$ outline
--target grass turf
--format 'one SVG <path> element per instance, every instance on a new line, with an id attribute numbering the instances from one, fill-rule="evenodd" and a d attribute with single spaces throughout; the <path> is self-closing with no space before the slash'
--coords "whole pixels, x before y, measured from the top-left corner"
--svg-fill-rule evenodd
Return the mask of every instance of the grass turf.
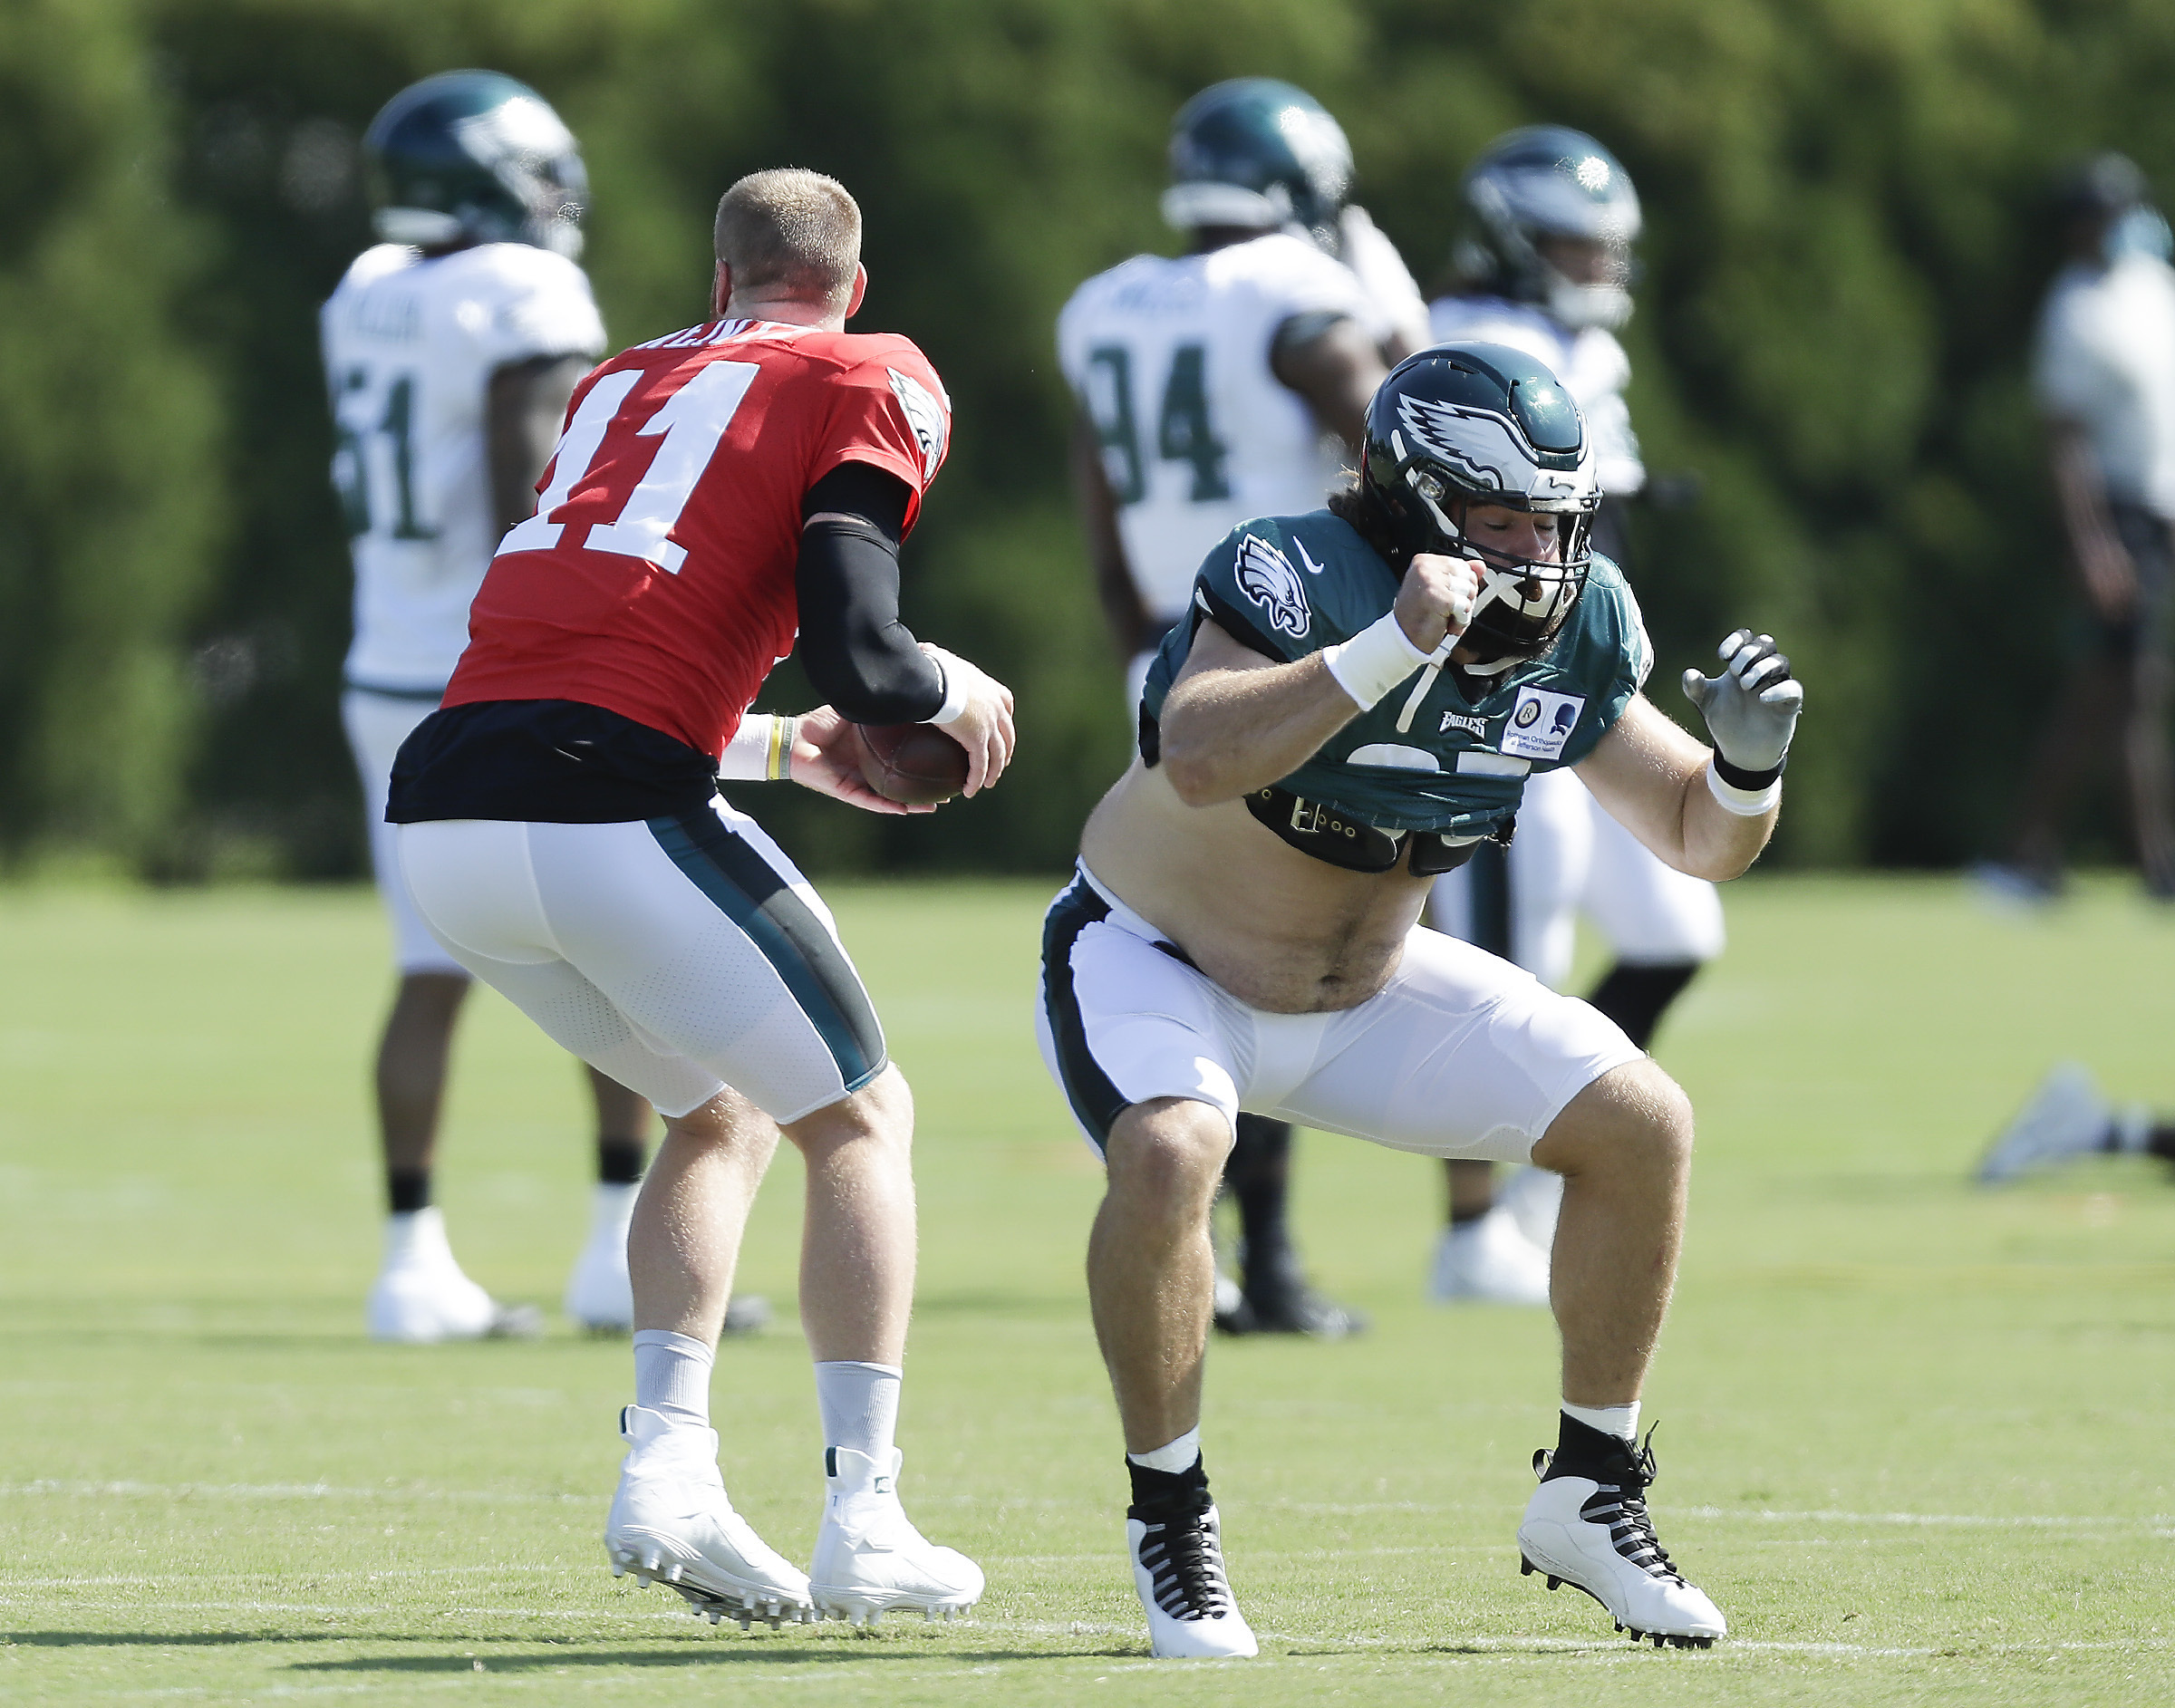
<path id="1" fill-rule="evenodd" d="M 1117 1440 L 1085 1317 L 1078 1258 L 1098 1182 L 1035 1057 L 1029 1023 L 1039 886 L 839 887 L 832 898 L 919 1095 L 923 1264 L 904 1433 L 908 1503 L 928 1531 L 980 1557 L 991 1587 L 972 1625 L 718 1633 L 605 1571 L 598 1539 L 628 1381 L 624 1345 L 574 1338 L 417 1350 L 372 1347 L 359 1334 L 378 1218 L 362 1073 L 384 984 L 375 905 L 365 892 L 0 893 L 0 1698 L 13 1703 L 332 1694 L 389 1702 L 480 1698 L 1006 1703 L 1097 1701 L 1591 1703 L 1616 1690 L 1650 1703 L 2165 1703 L 2175 1691 L 2175 1496 L 2164 1457 L 2175 1378 L 2175 1191 L 2158 1164 L 2111 1159 L 1992 1194 L 1965 1184 L 1979 1146 L 2058 1055 L 2085 1057 L 2116 1091 L 2175 1105 L 2169 993 L 2175 922 L 2109 884 L 2030 924 L 1987 918 L 1947 881 L 1787 879 L 1735 886 L 1730 953 L 1691 989 L 1660 1041 L 1702 1116 L 1692 1240 L 1648 1413 L 1660 1420 L 1662 1538 L 1731 1616 L 1733 1638 L 1704 1655 L 1632 1649 L 1590 1601 L 1520 1578 L 1512 1537 L 1532 1448 L 1552 1438 L 1552 1339 L 1538 1312 L 1429 1309 L 1417 1299 L 1439 1190 L 1420 1161 L 1316 1134 L 1304 1143 L 1299 1219 L 1319 1279 L 1377 1319 L 1356 1344 L 1221 1343 L 1213 1353 L 1207 1435 L 1238 1589 L 1265 1643 L 1246 1668 L 1151 1665 L 1123 1561 Z M 584 1226 L 587 1151 L 575 1070 L 495 996 L 480 994 L 460 1040 L 440 1192 L 463 1261 L 502 1295 L 553 1301 Z M 818 1506 L 811 1385 L 795 1333 L 727 1346 L 715 1394 L 735 1497 L 773 1543 L 805 1557 Z M 798 1167 L 782 1155 L 748 1241 L 740 1281 L 791 1311 Z"/>

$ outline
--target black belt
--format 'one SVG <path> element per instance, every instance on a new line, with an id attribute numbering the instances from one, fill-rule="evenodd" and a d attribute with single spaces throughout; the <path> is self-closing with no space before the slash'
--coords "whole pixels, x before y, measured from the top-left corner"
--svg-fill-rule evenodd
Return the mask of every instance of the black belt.
<path id="1" fill-rule="evenodd" d="M 1352 818 L 1343 811 L 1273 786 L 1252 792 L 1243 798 L 1250 813 L 1287 844 L 1304 854 L 1342 869 L 1380 873 L 1396 868 L 1409 852 L 1408 872 L 1416 876 L 1438 875 L 1463 865 L 1484 842 L 1494 841 L 1508 846 L 1515 829 L 1514 814 L 1479 835 L 1454 838 L 1437 831 L 1392 832 Z"/>

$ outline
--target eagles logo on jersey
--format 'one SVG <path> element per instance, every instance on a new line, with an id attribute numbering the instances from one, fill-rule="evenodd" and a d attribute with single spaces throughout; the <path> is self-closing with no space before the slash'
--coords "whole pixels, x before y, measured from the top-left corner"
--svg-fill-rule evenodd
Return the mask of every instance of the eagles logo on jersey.
<path id="1" fill-rule="evenodd" d="M 1256 604 L 1266 610 L 1273 627 L 1295 639 L 1303 639 L 1311 628 L 1311 615 L 1302 582 L 1290 560 L 1280 549 L 1251 532 L 1242 537 L 1237 548 L 1234 584 Z"/>
<path id="2" fill-rule="evenodd" d="M 945 406 L 915 379 L 894 369 L 887 369 L 891 386 L 906 416 L 922 454 L 926 478 L 933 478 L 944 456 L 946 442 Z"/>

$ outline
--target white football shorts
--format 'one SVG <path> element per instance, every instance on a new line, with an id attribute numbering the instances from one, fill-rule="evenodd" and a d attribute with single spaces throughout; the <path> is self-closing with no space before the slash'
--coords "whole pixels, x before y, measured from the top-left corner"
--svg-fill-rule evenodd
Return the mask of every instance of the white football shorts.
<path id="1" fill-rule="evenodd" d="M 429 973 L 465 978 L 468 972 L 434 937 L 412 902 L 396 856 L 392 826 L 384 821 L 392 767 L 400 747 L 417 726 L 437 709 L 439 695 L 395 695 L 351 688 L 342 694 L 341 713 L 362 786 L 373 874 L 391 928 L 396 969 L 403 975 Z"/>
<path id="2" fill-rule="evenodd" d="M 1257 1009 L 1230 995 L 1082 868 L 1046 914 L 1039 1042 L 1086 1138 L 1099 1153 L 1115 1120 L 1126 1105 L 1165 1096 L 1209 1103 L 1230 1119 L 1244 1110 L 1422 1154 L 1522 1163 L 1562 1107 L 1600 1075 L 1642 1056 L 1616 1025 L 1584 1002 L 1558 994 L 1506 961 L 1424 927 L 1408 935 L 1400 967 L 1382 993 L 1349 1009 L 1293 1016 Z"/>
<path id="3" fill-rule="evenodd" d="M 884 1037 L 865 988 L 819 896 L 760 827 L 720 799 L 703 808 L 645 821 L 567 824 L 474 820 L 433 821 L 398 826 L 399 858 L 420 912 L 458 962 L 506 995 L 558 1044 L 674 1117 L 693 1111 L 728 1083 L 783 1124 L 839 1100 L 875 1079 L 887 1063 Z"/>
<path id="4" fill-rule="evenodd" d="M 1571 770 L 1561 767 L 1527 779 L 1507 860 L 1509 878 L 1509 958 L 1550 985 L 1561 985 L 1571 971 L 1577 917 L 1582 913 L 1607 941 L 1617 959 L 1638 966 L 1708 960 L 1720 953 L 1726 941 L 1723 912 L 1716 885 L 1669 868 L 1606 811 Z M 1437 930 L 1468 941 L 1486 941 L 1473 919 L 1473 875 L 1463 866 L 1437 880 L 1426 916 Z"/>

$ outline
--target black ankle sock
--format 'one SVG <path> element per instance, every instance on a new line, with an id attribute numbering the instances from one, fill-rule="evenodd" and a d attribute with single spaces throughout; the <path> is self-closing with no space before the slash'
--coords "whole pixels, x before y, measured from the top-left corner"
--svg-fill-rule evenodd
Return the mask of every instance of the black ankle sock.
<path id="1" fill-rule="evenodd" d="M 1290 1260 L 1287 1215 L 1291 1128 L 1288 1124 L 1250 1115 L 1237 1116 L 1234 1146 L 1225 1166 L 1224 1182 L 1239 1211 L 1245 1284 L 1250 1292 L 1258 1281 L 1281 1279 Z"/>
<path id="2" fill-rule="evenodd" d="M 431 1171 L 428 1168 L 411 1168 L 392 1167 L 386 1170 L 387 1196 L 392 1214 L 411 1213 L 428 1208 L 431 1202 Z"/>
<path id="3" fill-rule="evenodd" d="M 1597 1481 L 1606 1481 L 1610 1466 L 1629 1456 L 1631 1448 L 1619 1436 L 1595 1429 L 1567 1414 L 1560 1414 L 1560 1437 L 1544 1481 L 1566 1475 L 1585 1477 Z"/>
<path id="4" fill-rule="evenodd" d="M 1147 1519 L 1174 1510 L 1204 1510 L 1207 1505 L 1207 1481 L 1202 1458 L 1198 1455 L 1185 1472 L 1171 1473 L 1139 1464 L 1128 1456 L 1126 1462 L 1131 1482 L 1132 1500 L 1127 1517 Z"/>
<path id="5" fill-rule="evenodd" d="M 1484 1218 L 1494 1209 L 1492 1204 L 1479 1209 L 1452 1210 L 1449 1214 L 1448 1224 L 1452 1229 L 1466 1227 Z"/>
<path id="6" fill-rule="evenodd" d="M 601 1184 L 633 1184 L 639 1182 L 643 1176 L 645 1147 L 642 1140 L 600 1136 L 596 1142 L 597 1178 Z"/>
<path id="7" fill-rule="evenodd" d="M 1587 999 L 1590 1005 L 1619 1025 L 1637 1048 L 1647 1049 L 1663 1015 L 1700 969 L 1698 960 L 1646 964 L 1616 963 Z"/>
<path id="8" fill-rule="evenodd" d="M 2155 1124 L 2149 1134 L 2145 1148 L 2148 1153 L 2175 1163 L 2175 1124 Z"/>

